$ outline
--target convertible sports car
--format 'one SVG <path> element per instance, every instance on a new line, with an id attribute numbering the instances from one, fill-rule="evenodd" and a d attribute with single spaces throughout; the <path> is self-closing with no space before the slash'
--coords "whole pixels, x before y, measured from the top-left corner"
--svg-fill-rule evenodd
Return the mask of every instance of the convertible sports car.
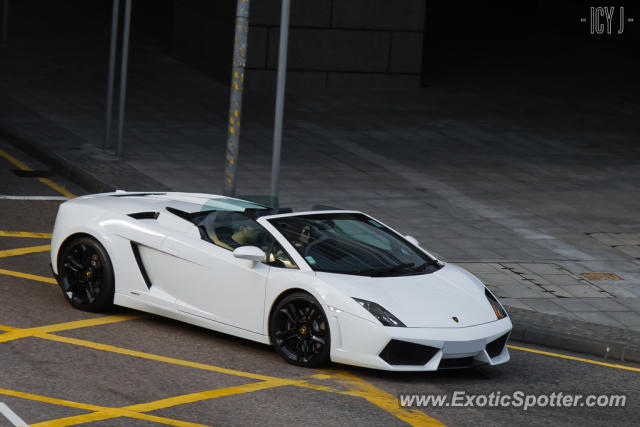
<path id="1" fill-rule="evenodd" d="M 60 205 L 51 242 L 51 266 L 66 299 L 76 308 L 100 312 L 114 304 L 149 312 L 274 346 L 277 352 L 289 363 L 312 368 L 331 361 L 372 368 L 399 371 L 422 371 L 503 363 L 509 360 L 506 342 L 513 325 L 499 301 L 476 277 L 454 264 L 441 262 L 420 247 L 415 238 L 402 235 L 369 216 L 357 211 L 328 210 L 294 213 L 289 209 L 273 209 L 248 201 L 215 195 L 183 193 L 136 193 L 120 191 L 74 198 Z"/>

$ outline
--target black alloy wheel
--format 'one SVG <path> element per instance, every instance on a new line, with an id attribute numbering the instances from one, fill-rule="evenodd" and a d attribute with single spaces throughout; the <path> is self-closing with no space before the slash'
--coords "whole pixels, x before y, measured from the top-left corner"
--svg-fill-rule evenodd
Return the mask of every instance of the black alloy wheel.
<path id="1" fill-rule="evenodd" d="M 322 308 L 315 298 L 309 294 L 302 292 L 297 292 L 287 296 L 280 301 L 273 311 L 270 321 L 270 333 L 271 341 L 277 352 L 288 362 L 295 365 L 306 367 L 315 367 L 328 363 L 330 354 L 330 333 L 328 321 Z"/>
<path id="2" fill-rule="evenodd" d="M 71 305 L 82 310 L 96 312 L 103 311 L 111 307 L 113 302 L 114 286 L 114 278 L 112 264 L 106 251 L 100 243 L 89 237 L 81 237 L 65 244 L 59 253 L 58 260 L 58 281 L 65 297 Z"/>

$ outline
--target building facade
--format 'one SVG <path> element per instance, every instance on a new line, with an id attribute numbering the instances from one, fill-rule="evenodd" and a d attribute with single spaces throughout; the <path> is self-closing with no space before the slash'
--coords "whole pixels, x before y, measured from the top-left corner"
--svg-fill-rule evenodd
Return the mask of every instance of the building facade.
<path id="1" fill-rule="evenodd" d="M 291 5 L 287 82 L 290 87 L 327 88 L 372 87 L 379 88 L 420 87 L 425 21 L 425 0 L 292 0 Z M 228 82 L 231 61 L 234 19 L 236 0 L 176 0 L 173 33 L 173 53 L 180 59 L 198 67 L 222 82 Z M 281 0 L 252 0 L 250 8 L 250 24 L 247 66 L 247 87 L 274 87 L 276 78 Z"/>

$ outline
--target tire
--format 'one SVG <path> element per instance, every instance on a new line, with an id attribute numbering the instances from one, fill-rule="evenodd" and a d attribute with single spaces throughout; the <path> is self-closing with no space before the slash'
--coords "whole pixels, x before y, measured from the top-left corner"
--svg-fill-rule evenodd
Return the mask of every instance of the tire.
<path id="1" fill-rule="evenodd" d="M 277 352 L 289 363 L 299 366 L 313 368 L 328 363 L 330 355 L 330 332 L 328 320 L 321 306 L 315 298 L 306 292 L 297 292 L 288 295 L 278 302 L 272 313 L 269 324 L 269 332 L 272 344 Z"/>
<path id="2" fill-rule="evenodd" d="M 74 307 L 81 310 L 92 312 L 101 312 L 107 310 L 113 306 L 114 286 L 114 277 L 112 264 L 106 250 L 99 242 L 89 236 L 84 236 L 72 240 L 64 244 L 58 255 L 57 265 L 58 269 L 58 282 L 67 301 Z"/>

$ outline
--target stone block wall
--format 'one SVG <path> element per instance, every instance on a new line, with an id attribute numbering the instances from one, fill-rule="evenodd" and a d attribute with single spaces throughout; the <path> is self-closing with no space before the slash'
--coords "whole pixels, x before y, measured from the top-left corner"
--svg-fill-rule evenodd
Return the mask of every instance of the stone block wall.
<path id="1" fill-rule="evenodd" d="M 404 87 L 419 87 L 422 59 L 426 0 L 291 0 L 291 9 L 288 58 L 288 87 L 377 87 L 381 88 Z M 235 0 L 176 0 L 176 18 L 174 28 L 174 52 L 179 58 L 196 64 L 224 83 L 230 71 Z M 278 50 L 281 0 L 252 0 L 250 10 L 250 23 L 247 70 L 247 87 L 275 87 Z"/>

